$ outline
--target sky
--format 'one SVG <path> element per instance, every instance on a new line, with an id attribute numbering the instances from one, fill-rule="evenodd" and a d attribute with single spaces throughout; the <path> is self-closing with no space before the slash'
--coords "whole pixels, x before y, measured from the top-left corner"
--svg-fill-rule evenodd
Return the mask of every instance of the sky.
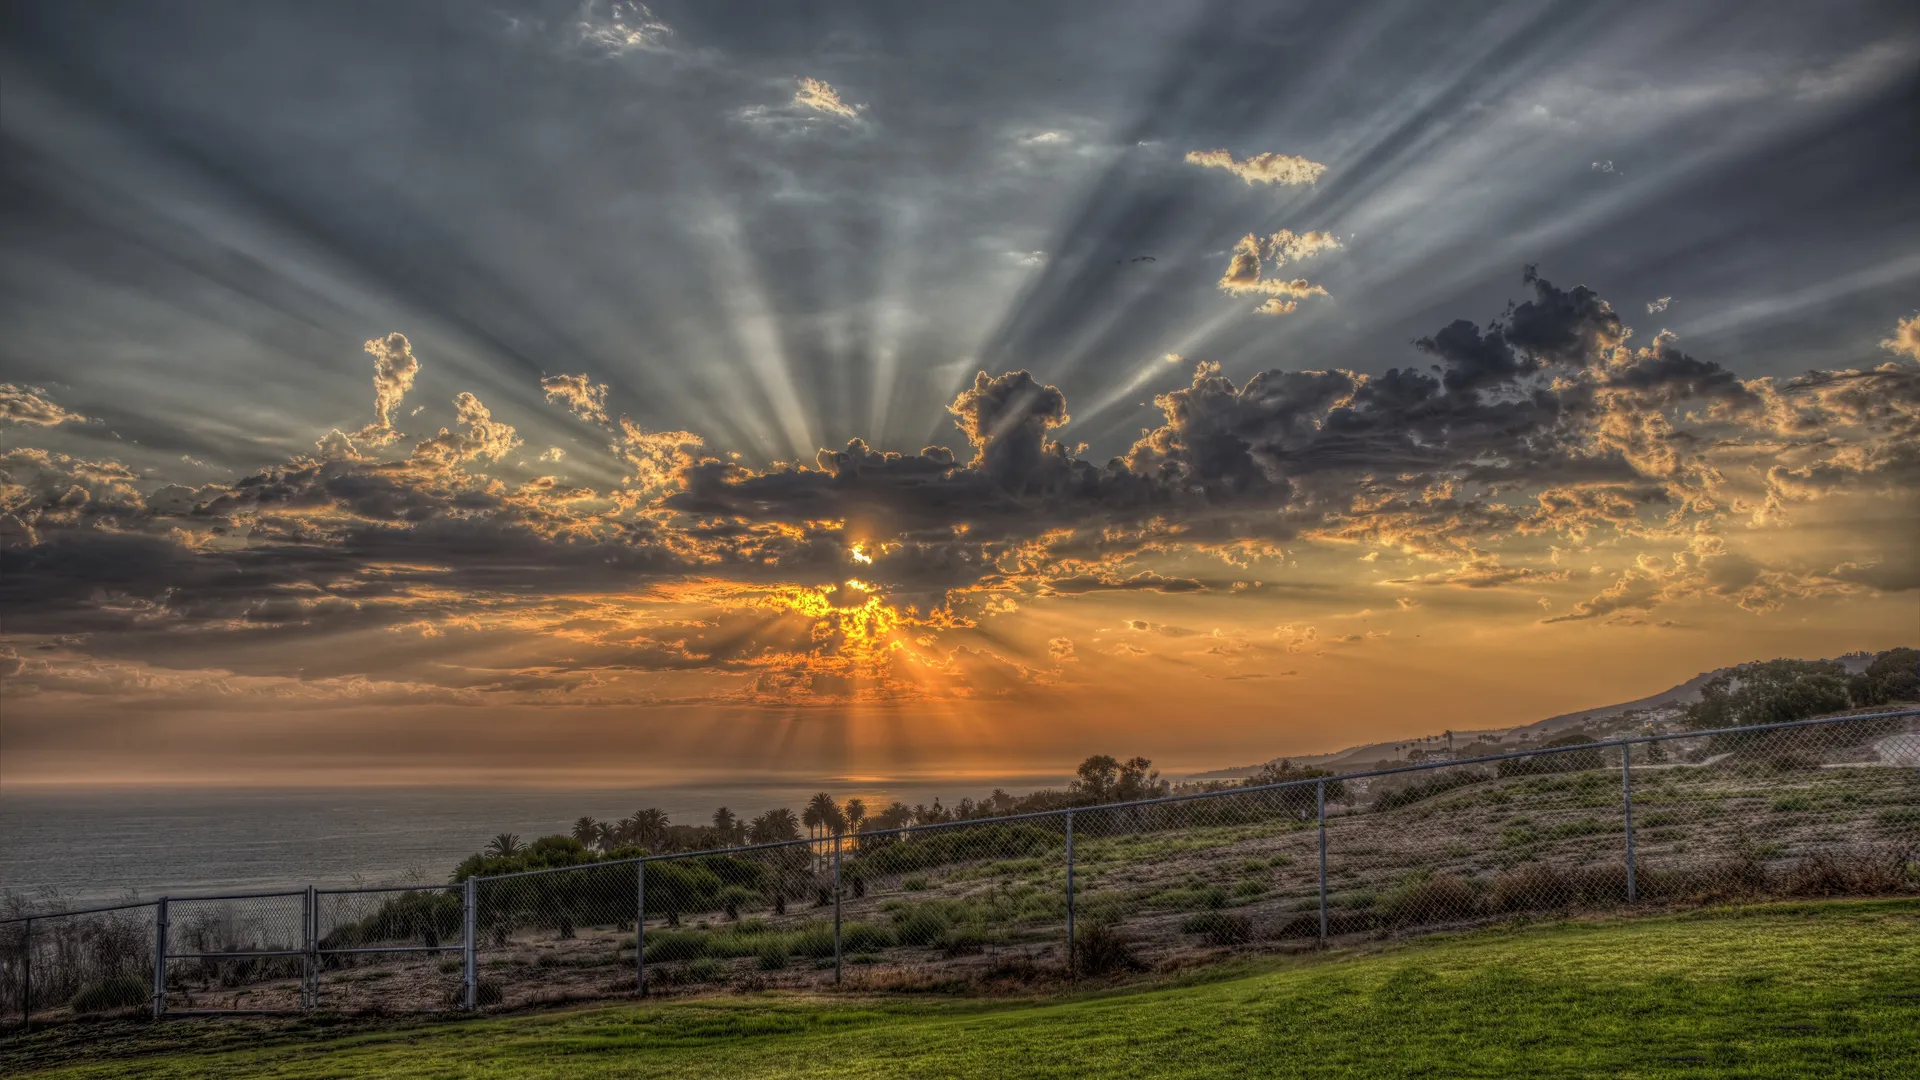
<path id="1" fill-rule="evenodd" d="M 1920 645 L 1920 9 L 1904 3 L 656 3 L 220 3 L 131 7 L 69 0 L 5 5 L 0 44 L 0 779 L 9 782 L 571 783 L 773 775 L 867 779 L 1060 773 L 1095 751 L 1201 770 L 1440 730 L 1503 726 L 1646 695 L 1729 662 Z"/>

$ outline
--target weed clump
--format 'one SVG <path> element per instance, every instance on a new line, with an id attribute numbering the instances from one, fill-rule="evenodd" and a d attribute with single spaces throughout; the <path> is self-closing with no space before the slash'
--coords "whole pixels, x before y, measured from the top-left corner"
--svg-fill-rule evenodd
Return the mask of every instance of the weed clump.
<path id="1" fill-rule="evenodd" d="M 1249 943 L 1253 938 L 1253 924 L 1247 916 L 1217 910 L 1199 913 L 1187 918 L 1181 925 L 1182 932 L 1199 935 L 1211 945 L 1224 947 Z"/>

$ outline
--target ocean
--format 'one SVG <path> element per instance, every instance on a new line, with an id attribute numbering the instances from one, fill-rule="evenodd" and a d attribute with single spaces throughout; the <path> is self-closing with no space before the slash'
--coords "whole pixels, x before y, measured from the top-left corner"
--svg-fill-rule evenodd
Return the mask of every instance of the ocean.
<path id="1" fill-rule="evenodd" d="M 962 796 L 979 797 L 998 785 L 1016 793 L 1066 783 L 1061 776 L 846 786 L 783 780 L 723 786 L 714 784 L 618 789 L 341 787 L 337 788 L 42 787 L 11 785 L 0 791 L 0 890 L 25 894 L 39 907 L 51 903 L 69 906 L 171 894 L 447 880 L 455 864 L 502 831 L 527 839 L 568 830 L 580 814 L 611 820 L 652 805 L 665 810 L 674 824 L 704 824 L 721 804 L 749 817 L 775 805 L 800 810 L 811 793 L 826 789 L 842 799 L 857 794 L 875 808 L 897 798 L 911 805 L 939 798 L 949 807 Z"/>

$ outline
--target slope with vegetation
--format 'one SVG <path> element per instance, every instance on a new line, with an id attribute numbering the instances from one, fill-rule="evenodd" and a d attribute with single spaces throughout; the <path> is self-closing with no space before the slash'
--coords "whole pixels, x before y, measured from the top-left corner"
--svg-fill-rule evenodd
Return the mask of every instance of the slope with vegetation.
<path id="1" fill-rule="evenodd" d="M 758 995 L 595 1006 L 562 1012 L 340 1032 L 312 1023 L 139 1026 L 106 1040 L 81 1040 L 59 1027 L 0 1046 L 0 1073 L 44 1080 L 340 1076 L 512 1078 L 839 1078 L 911 1076 L 972 1078 L 1285 1076 L 1311 1078 L 1470 1076 L 1743 1078 L 1887 1078 L 1920 1074 L 1920 917 L 1909 902 L 1825 902 L 1741 908 L 1634 921 L 1556 924 L 1438 938 L 1351 953 L 1281 959 L 1165 975 L 1145 986 L 1059 996 L 983 998 Z"/>

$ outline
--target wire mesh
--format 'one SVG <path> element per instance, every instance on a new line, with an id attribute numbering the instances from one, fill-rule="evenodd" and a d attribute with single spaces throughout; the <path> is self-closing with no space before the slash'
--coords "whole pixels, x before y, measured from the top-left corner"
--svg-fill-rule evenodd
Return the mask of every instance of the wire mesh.
<path id="1" fill-rule="evenodd" d="M 1634 746 L 1634 816 L 1638 889 L 1643 898 L 1670 903 L 1696 903 L 1760 897 L 1880 894 L 1913 888 L 1920 858 L 1920 724 L 1912 717 L 1858 720 L 1757 732 L 1703 735 Z"/>
<path id="2" fill-rule="evenodd" d="M 165 1008 L 170 1011 L 214 1012 L 294 1011 L 302 1007 L 303 987 L 308 971 L 308 911 L 305 891 L 244 896 L 172 899 L 166 904 Z"/>
<path id="3" fill-rule="evenodd" d="M 172 900 L 167 910 L 167 1005 L 170 1011 L 320 1008 L 411 1012 L 466 1004 L 465 960 L 475 962 L 474 1004 L 485 1008 L 648 993 L 836 985 L 880 991 L 1099 977 L 1178 965 L 1225 950 L 1295 948 L 1330 939 L 1417 933 L 1529 917 L 1787 897 L 1920 893 L 1920 712 L 1752 729 L 1656 733 L 1620 742 L 1542 747 L 1495 758 L 1447 762 L 997 818 L 896 816 L 788 842 L 600 861 L 582 849 L 580 865 L 439 886 Z M 152 983 L 155 907 L 0 922 L 0 1015 L 50 1017 L 144 1006 Z"/>
<path id="4" fill-rule="evenodd" d="M 634 919 L 637 906 L 638 863 L 624 860 L 514 876 L 481 879 L 476 882 L 476 961 L 479 977 L 476 1004 L 517 1006 L 634 991 Z"/>
<path id="5" fill-rule="evenodd" d="M 0 925 L 0 1020 L 18 1024 L 30 1018 L 35 1022 L 85 1015 L 114 1015 L 150 1006 L 153 966 L 153 907 L 137 906 L 111 911 L 47 915 Z"/>
<path id="6" fill-rule="evenodd" d="M 1064 813 L 1010 820 L 938 824 L 901 830 L 868 830 L 842 839 L 843 980 L 869 988 L 908 988 L 927 983 L 1027 977 L 1032 971 L 1065 966 L 1066 868 L 1066 819 Z"/>
<path id="7" fill-rule="evenodd" d="M 1244 791 L 1145 805 L 1112 805 L 1077 809 L 1074 814 L 1076 895 L 1075 974 L 1095 976 L 1145 970 L 1187 953 L 1279 941 L 1297 917 L 1296 907 L 1317 894 L 1315 785 L 1306 784 Z"/>
<path id="8" fill-rule="evenodd" d="M 464 888 L 445 886 L 315 892 L 315 1006 L 353 1012 L 424 1012 L 456 1008 L 463 1004 L 461 951 L 464 947 Z"/>
<path id="9" fill-rule="evenodd" d="M 646 864 L 646 978 L 649 992 L 688 988 L 795 986 L 813 984 L 830 975 L 834 954 L 831 842 L 795 842 L 649 860 Z"/>

